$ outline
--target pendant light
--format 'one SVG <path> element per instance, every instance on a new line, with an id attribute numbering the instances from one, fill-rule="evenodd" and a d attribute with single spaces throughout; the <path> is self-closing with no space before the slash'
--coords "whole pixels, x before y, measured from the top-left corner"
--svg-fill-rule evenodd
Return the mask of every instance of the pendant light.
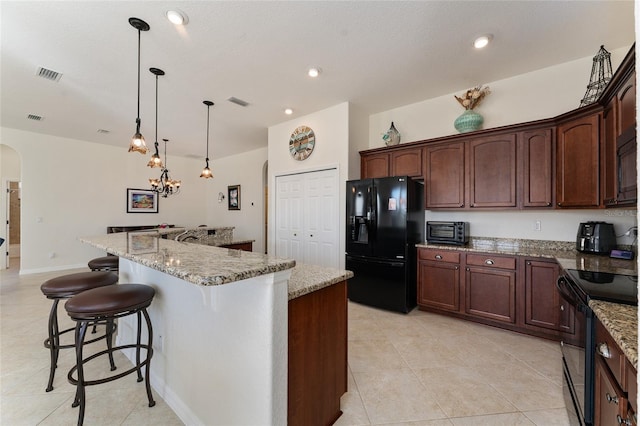
<path id="1" fill-rule="evenodd" d="M 156 68 L 150 68 L 149 71 L 155 75 L 156 85 L 156 90 L 155 97 L 156 101 L 155 110 L 155 143 L 154 141 L 155 152 L 152 156 L 147 166 L 153 168 L 163 168 L 163 164 L 158 151 L 158 120 L 158 77 L 166 74 L 163 70 Z"/>
<path id="2" fill-rule="evenodd" d="M 181 181 L 172 179 L 169 175 L 169 171 L 167 167 L 168 160 L 166 152 L 166 146 L 169 139 L 163 139 L 165 147 L 164 151 L 165 165 L 162 170 L 162 172 L 159 179 L 149 179 L 151 186 L 151 190 L 158 193 L 163 197 L 166 198 L 170 195 L 174 195 L 180 193 Z"/>
<path id="3" fill-rule="evenodd" d="M 209 124 L 210 120 L 209 116 L 210 106 L 214 105 L 214 103 L 210 101 L 202 101 L 207 107 L 207 138 L 206 161 L 206 165 L 202 172 L 200 176 L 202 178 L 208 179 L 213 177 L 212 173 L 209 167 Z"/>
<path id="4" fill-rule="evenodd" d="M 138 18 L 132 17 L 129 20 L 130 25 L 138 30 L 138 68 L 137 103 L 137 107 L 136 130 L 131 141 L 128 152 L 135 151 L 145 155 L 148 151 L 146 146 L 144 137 L 140 132 L 140 126 L 141 122 L 140 117 L 140 49 L 141 31 L 148 31 L 150 28 L 146 22 Z"/>

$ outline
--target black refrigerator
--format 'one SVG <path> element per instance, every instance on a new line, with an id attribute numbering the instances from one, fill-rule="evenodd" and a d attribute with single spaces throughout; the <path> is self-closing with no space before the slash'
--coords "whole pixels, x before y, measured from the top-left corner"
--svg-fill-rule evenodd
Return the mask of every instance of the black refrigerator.
<path id="1" fill-rule="evenodd" d="M 424 223 L 423 184 L 404 176 L 392 177 L 347 181 L 346 193 L 347 201 L 346 269 L 352 271 L 355 276 L 348 281 L 348 298 L 354 302 L 394 311 L 406 313 L 416 306 L 416 278 L 417 272 L 415 244 L 424 242 Z"/>

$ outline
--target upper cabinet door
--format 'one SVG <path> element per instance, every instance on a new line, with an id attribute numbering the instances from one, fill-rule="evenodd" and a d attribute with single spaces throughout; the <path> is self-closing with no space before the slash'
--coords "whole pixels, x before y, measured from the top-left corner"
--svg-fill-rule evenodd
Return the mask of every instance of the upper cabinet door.
<path id="1" fill-rule="evenodd" d="M 423 166 L 422 168 L 423 161 L 422 148 L 414 148 L 398 151 L 392 151 L 390 160 L 391 170 L 391 176 L 409 176 L 420 179 L 423 179 Z"/>
<path id="2" fill-rule="evenodd" d="M 376 153 L 378 154 L 361 155 L 361 178 L 363 179 L 385 177 L 390 176 L 389 157 L 389 153 Z"/>
<path id="3" fill-rule="evenodd" d="M 570 121 L 558 126 L 557 135 L 557 205 L 561 208 L 568 208 L 587 207 L 596 208 L 600 206 L 599 153 L 600 144 L 599 135 L 600 112 Z"/>
<path id="4" fill-rule="evenodd" d="M 618 105 L 618 134 L 623 134 L 629 127 L 635 127 L 636 121 L 636 95 L 635 78 L 636 74 L 634 71 L 624 83 L 621 88 L 617 93 L 616 98 Z"/>
<path id="5" fill-rule="evenodd" d="M 473 208 L 490 207 L 517 207 L 516 190 L 517 175 L 516 171 L 517 147 L 515 133 L 475 139 L 469 142 L 469 207 Z"/>
<path id="6" fill-rule="evenodd" d="M 465 182 L 465 146 L 464 142 L 459 142 L 433 146 L 427 146 L 425 149 L 425 209 L 438 208 L 465 208 L 465 193 L 464 188 Z"/>
<path id="7" fill-rule="evenodd" d="M 542 129 L 534 131 L 528 131 L 522 132 L 521 137 L 523 148 L 523 193 L 522 202 L 523 207 L 553 207 L 553 178 L 554 172 L 553 168 L 554 150 L 553 129 Z"/>

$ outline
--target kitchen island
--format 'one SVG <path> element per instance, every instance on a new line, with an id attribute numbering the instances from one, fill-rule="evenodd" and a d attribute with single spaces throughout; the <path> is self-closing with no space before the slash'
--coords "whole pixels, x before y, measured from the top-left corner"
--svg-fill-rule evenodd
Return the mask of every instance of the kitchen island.
<path id="1" fill-rule="evenodd" d="M 289 325 L 292 320 L 290 307 L 292 301 L 317 297 L 332 306 L 344 306 L 344 335 L 335 334 L 329 343 L 340 350 L 344 342 L 343 366 L 333 367 L 340 372 L 329 381 L 342 381 L 333 387 L 346 390 L 346 289 L 345 280 L 351 275 L 346 271 L 332 270 L 329 278 L 322 276 L 320 285 L 312 267 L 299 266 L 294 276 L 295 261 L 272 258 L 261 254 L 167 240 L 143 234 L 143 241 L 131 241 L 132 234 L 120 233 L 79 239 L 120 257 L 120 283 L 142 283 L 156 288 L 156 296 L 149 310 L 154 330 L 154 354 L 151 366 L 151 385 L 186 424 L 225 425 L 243 424 L 272 425 L 288 424 L 288 387 L 292 378 L 291 365 L 296 357 L 304 365 L 305 352 L 293 345 Z M 119 325 L 118 340 L 129 340 L 134 334 L 134 327 L 122 318 Z M 330 415 L 332 421 L 339 416 L 339 397 L 344 392 L 334 392 L 332 398 L 337 400 L 337 412 Z M 309 393 L 309 388 L 295 391 L 313 399 L 323 399 L 321 395 Z M 290 284 L 297 296 L 290 300 Z M 325 291 L 331 293 L 330 301 L 323 299 Z M 306 338 L 319 336 L 309 336 L 309 330 L 302 330 Z M 340 332 L 340 324 L 332 324 L 333 328 Z M 317 366 L 306 363 L 311 371 Z M 314 322 L 325 318 L 309 318 Z M 289 391 L 289 402 L 294 393 Z"/>

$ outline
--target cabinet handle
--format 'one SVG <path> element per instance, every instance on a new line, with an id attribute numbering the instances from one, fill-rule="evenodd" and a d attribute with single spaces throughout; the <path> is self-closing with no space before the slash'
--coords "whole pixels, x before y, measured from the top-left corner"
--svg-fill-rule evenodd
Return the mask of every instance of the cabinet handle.
<path id="1" fill-rule="evenodd" d="M 613 403 L 617 405 L 618 405 L 618 398 L 617 396 L 613 396 L 613 398 L 607 391 L 606 396 L 606 398 L 608 402 L 609 403 Z"/>
<path id="2" fill-rule="evenodd" d="M 561 311 L 564 311 L 565 309 L 564 305 L 561 305 L 560 308 Z"/>
<path id="3" fill-rule="evenodd" d="M 632 424 L 630 420 L 628 419 L 624 419 L 618 414 L 616 418 L 619 425 L 626 425 L 631 426 Z"/>
<path id="4" fill-rule="evenodd" d="M 442 256 L 438 254 L 439 255 L 435 255 L 435 259 L 441 260 L 442 258 Z"/>
<path id="5" fill-rule="evenodd" d="M 494 260 L 490 259 L 486 259 L 484 263 L 488 265 L 493 265 L 495 263 Z"/>
<path id="6" fill-rule="evenodd" d="M 597 344 L 596 349 L 599 355 L 603 357 L 608 359 L 612 358 L 612 356 L 608 346 L 606 342 L 601 343 Z"/>

